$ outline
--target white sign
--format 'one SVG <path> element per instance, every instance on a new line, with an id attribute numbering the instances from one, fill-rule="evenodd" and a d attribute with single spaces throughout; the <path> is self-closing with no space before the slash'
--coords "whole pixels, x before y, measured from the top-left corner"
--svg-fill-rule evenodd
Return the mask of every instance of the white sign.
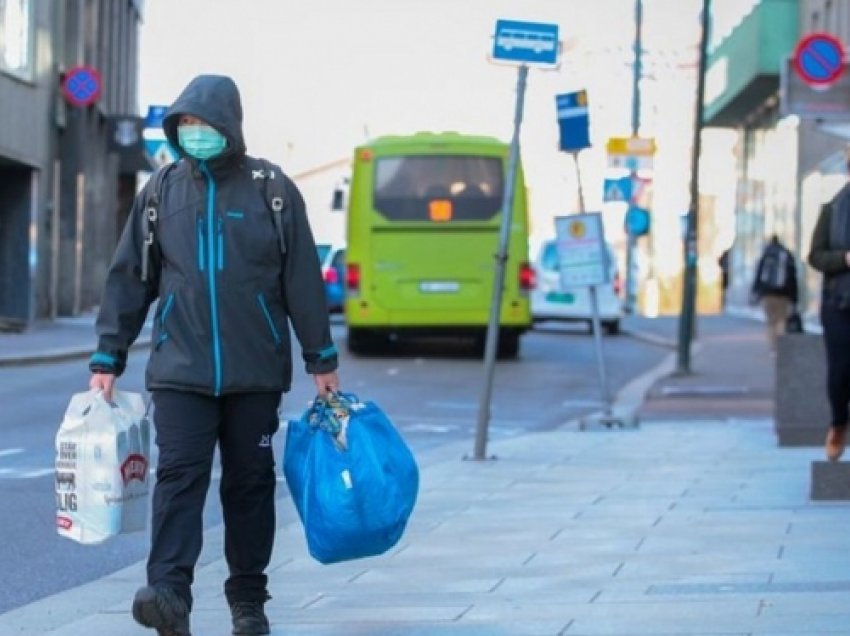
<path id="1" fill-rule="evenodd" d="M 608 283 L 609 266 L 601 214 L 597 213 L 585 213 L 555 218 L 556 243 L 562 287 L 587 287 Z"/>

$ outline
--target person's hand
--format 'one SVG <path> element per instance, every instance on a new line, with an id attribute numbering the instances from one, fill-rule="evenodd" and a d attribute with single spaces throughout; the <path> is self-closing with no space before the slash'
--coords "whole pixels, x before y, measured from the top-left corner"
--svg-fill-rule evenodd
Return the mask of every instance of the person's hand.
<path id="1" fill-rule="evenodd" d="M 102 373 L 93 373 L 89 385 L 90 389 L 97 390 L 102 390 L 106 400 L 111 402 L 113 389 L 116 377 L 114 374 Z"/>
<path id="2" fill-rule="evenodd" d="M 330 393 L 339 391 L 339 380 L 336 372 L 329 372 L 331 373 L 319 374 L 315 374 L 313 377 L 315 382 L 318 395 L 322 398 L 326 398 Z"/>

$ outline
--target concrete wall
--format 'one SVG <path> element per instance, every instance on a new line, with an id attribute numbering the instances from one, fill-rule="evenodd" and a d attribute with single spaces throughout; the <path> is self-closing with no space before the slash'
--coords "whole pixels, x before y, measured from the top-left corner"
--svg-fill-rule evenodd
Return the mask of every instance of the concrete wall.
<path id="1" fill-rule="evenodd" d="M 822 335 L 807 334 L 788 334 L 780 336 L 777 349 L 775 395 L 775 424 L 779 446 L 822 446 L 831 420 L 826 390 L 826 358 Z"/>
<path id="2" fill-rule="evenodd" d="M 138 29 L 141 3 L 127 0 L 32 0 L 34 22 L 31 72 L 18 75 L 0 72 L 0 183 L 0 316 L 28 322 L 35 318 L 73 314 L 95 306 L 116 241 L 118 225 L 126 213 L 118 185 L 127 179 L 119 175 L 117 158 L 107 144 L 108 116 L 137 114 Z M 93 106 L 79 107 L 67 103 L 61 93 L 61 79 L 69 69 L 82 64 L 96 68 L 103 78 L 101 99 Z"/>

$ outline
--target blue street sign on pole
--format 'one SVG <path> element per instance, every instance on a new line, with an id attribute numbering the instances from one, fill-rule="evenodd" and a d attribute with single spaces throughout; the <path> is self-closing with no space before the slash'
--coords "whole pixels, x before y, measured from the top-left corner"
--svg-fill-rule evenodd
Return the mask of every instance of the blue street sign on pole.
<path id="1" fill-rule="evenodd" d="M 145 128 L 161 128 L 164 117 L 168 107 L 163 105 L 150 105 L 145 119 Z"/>
<path id="2" fill-rule="evenodd" d="M 157 166 L 162 166 L 177 160 L 180 157 L 167 140 L 161 139 L 145 139 L 144 142 L 146 152 L 151 158 Z"/>
<path id="3" fill-rule="evenodd" d="M 492 57 L 498 60 L 526 63 L 534 63 L 554 65 L 557 61 L 560 45 L 558 38 L 558 24 L 533 23 L 499 19 L 497 22 Z"/>
<path id="4" fill-rule="evenodd" d="M 575 152 L 590 147 L 589 132 L 589 123 L 587 99 L 586 91 L 582 90 L 575 92 L 556 95 L 557 118 L 560 132 L 559 141 L 560 150 L 568 152 Z"/>
<path id="5" fill-rule="evenodd" d="M 648 234 L 650 229 L 650 213 L 645 209 L 634 206 L 630 206 L 624 218 L 624 228 L 629 236 L 636 237 L 642 236 Z"/>
<path id="6" fill-rule="evenodd" d="M 632 198 L 633 188 L 633 183 L 630 176 L 626 176 L 618 179 L 608 178 L 604 179 L 603 202 L 630 202 Z"/>

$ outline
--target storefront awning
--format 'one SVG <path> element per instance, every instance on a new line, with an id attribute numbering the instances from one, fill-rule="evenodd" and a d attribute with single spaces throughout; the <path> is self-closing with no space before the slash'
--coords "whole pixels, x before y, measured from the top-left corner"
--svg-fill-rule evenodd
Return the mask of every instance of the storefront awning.
<path id="1" fill-rule="evenodd" d="M 716 127 L 736 127 L 742 125 L 768 101 L 775 101 L 779 88 L 780 72 L 786 59 L 791 55 L 799 35 L 799 0 L 762 0 L 720 44 L 709 56 L 705 88 L 705 125 Z"/>

